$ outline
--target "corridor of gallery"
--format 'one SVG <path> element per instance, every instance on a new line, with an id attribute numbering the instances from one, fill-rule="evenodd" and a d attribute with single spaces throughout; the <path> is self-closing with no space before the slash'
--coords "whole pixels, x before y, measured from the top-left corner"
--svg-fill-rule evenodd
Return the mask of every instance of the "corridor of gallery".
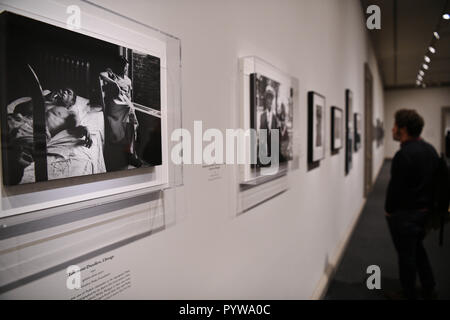
<path id="1" fill-rule="evenodd" d="M 384 292 L 389 291 L 396 291 L 400 289 L 398 278 L 397 258 L 384 215 L 384 206 L 385 194 L 389 180 L 391 161 L 386 160 L 381 170 L 370 194 L 349 242 L 340 264 L 324 298 L 328 300 L 353 299 L 385 299 Z M 448 224 L 444 234 L 444 244 L 440 248 L 438 242 L 438 232 L 434 231 L 427 236 L 424 242 L 433 269 L 437 284 L 438 299 L 450 299 L 450 253 L 450 237 Z M 366 268 L 371 265 L 376 265 L 380 267 L 381 273 L 381 290 L 369 290 L 366 285 L 366 280 L 371 275 L 366 273 Z M 417 286 L 421 287 L 418 279 Z"/>

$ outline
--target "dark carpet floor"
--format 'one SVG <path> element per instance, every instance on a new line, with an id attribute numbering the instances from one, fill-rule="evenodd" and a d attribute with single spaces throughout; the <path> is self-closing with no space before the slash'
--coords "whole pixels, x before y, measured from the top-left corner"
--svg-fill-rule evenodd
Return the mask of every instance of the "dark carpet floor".
<path id="1" fill-rule="evenodd" d="M 326 300 L 345 299 L 385 299 L 384 292 L 400 290 L 400 285 L 398 278 L 397 258 L 384 215 L 384 206 L 385 194 L 389 179 L 391 161 L 386 161 L 383 166 L 373 189 L 368 198 L 365 206 L 336 273 L 325 296 Z M 427 251 L 433 269 L 437 284 L 438 299 L 450 299 L 450 226 L 446 225 L 444 237 L 444 245 L 439 248 L 438 239 L 438 232 L 431 232 L 424 241 L 424 245 Z M 366 285 L 366 280 L 370 275 L 366 273 L 367 267 L 371 265 L 378 265 L 381 270 L 381 290 L 369 290 Z M 418 279 L 417 286 L 421 287 Z"/>

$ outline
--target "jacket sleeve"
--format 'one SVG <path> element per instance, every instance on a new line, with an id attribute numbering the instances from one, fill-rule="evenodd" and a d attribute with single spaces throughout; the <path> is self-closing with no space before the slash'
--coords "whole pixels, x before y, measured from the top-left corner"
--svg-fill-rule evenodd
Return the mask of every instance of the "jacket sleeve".
<path id="1" fill-rule="evenodd" d="M 391 167 L 391 179 L 390 179 L 387 191 L 385 203 L 385 211 L 391 215 L 397 209 L 399 200 L 402 196 L 402 192 L 404 189 L 405 173 L 407 170 L 406 166 L 407 164 L 401 152 L 399 150 L 394 157 Z"/>

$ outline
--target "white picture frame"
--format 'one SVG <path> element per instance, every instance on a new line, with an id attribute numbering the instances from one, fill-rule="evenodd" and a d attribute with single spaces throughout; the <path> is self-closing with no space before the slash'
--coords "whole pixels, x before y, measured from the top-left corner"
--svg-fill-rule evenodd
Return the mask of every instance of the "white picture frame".
<path id="1" fill-rule="evenodd" d="M 161 103 L 161 140 L 162 164 L 130 173 L 125 172 L 131 170 L 112 172 L 105 174 L 70 178 L 9 187 L 4 186 L 1 182 L 0 218 L 31 212 L 39 212 L 46 209 L 68 205 L 76 209 L 78 203 L 80 207 L 86 206 L 85 202 L 95 199 L 102 199 L 101 202 L 107 202 L 109 197 L 113 200 L 130 197 L 133 192 L 149 192 L 163 190 L 182 182 L 181 172 L 182 168 L 170 163 L 169 155 L 170 143 L 168 139 L 169 134 L 172 130 L 181 126 L 181 107 L 180 94 L 181 90 L 180 65 L 180 40 L 146 25 L 140 24 L 111 12 L 107 12 L 102 8 L 80 0 L 72 1 L 61 0 L 57 1 L 45 0 L 38 2 L 27 0 L 18 1 L 3 1 L 0 5 L 0 12 L 7 11 L 64 29 L 73 29 L 67 24 L 68 18 L 66 11 L 68 6 L 75 5 L 79 7 L 82 15 L 80 28 L 71 31 L 151 55 L 160 59 Z M 4 180 L 0 172 L 0 181 Z"/>

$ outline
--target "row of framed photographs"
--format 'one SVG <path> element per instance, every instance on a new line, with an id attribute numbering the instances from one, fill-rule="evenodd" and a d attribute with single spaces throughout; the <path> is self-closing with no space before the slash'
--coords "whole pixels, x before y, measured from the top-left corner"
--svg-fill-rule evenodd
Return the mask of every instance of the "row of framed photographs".
<path id="1" fill-rule="evenodd" d="M 330 143 L 332 155 L 337 154 L 345 145 L 345 156 L 346 154 L 345 168 L 346 174 L 351 170 L 352 164 L 352 154 L 360 149 L 361 145 L 361 132 L 362 128 L 361 117 L 361 113 L 353 113 L 353 94 L 351 90 L 347 89 L 345 93 L 346 100 L 345 107 L 345 111 L 336 106 L 331 106 L 331 143 Z M 325 158 L 326 135 L 326 100 L 324 96 L 311 90 L 308 94 L 308 163 L 310 168 L 316 168 L 320 161 Z"/>
<path id="2" fill-rule="evenodd" d="M 256 137 L 249 146 L 257 145 L 257 154 L 255 163 L 243 165 L 239 181 L 240 185 L 238 196 L 238 213 L 242 213 L 264 201 L 271 198 L 289 188 L 286 177 L 288 172 L 299 168 L 300 148 L 302 138 L 299 134 L 302 123 L 300 116 L 299 89 L 299 83 L 298 79 L 280 70 L 271 64 L 255 56 L 240 58 L 241 85 L 242 89 L 240 115 L 240 127 L 245 130 L 249 129 L 256 130 Z M 362 138 L 362 114 L 353 112 L 353 92 L 349 88 L 345 92 L 345 110 L 333 105 L 327 112 L 325 96 L 313 91 L 308 92 L 307 101 L 308 108 L 307 113 L 307 156 L 308 170 L 314 169 L 320 165 L 320 161 L 325 158 L 327 143 L 327 113 L 331 111 L 331 155 L 337 154 L 341 149 L 345 148 L 345 174 L 349 173 L 352 167 L 352 154 L 360 150 Z M 271 130 L 279 130 L 279 144 L 274 147 L 270 134 Z M 272 174 L 273 154 L 278 155 L 277 168 L 277 174 Z M 269 162 L 263 163 L 261 155 L 271 158 Z M 252 158 L 248 155 L 251 148 L 246 148 L 247 158 Z"/>
<path id="3" fill-rule="evenodd" d="M 263 150 L 263 154 L 279 153 L 278 162 L 281 168 L 287 168 L 286 172 L 299 166 L 292 166 L 293 160 L 299 158 L 298 141 L 294 143 L 294 136 L 298 136 L 298 129 L 301 125 L 299 114 L 298 88 L 298 80 L 261 59 L 257 57 L 241 57 L 242 86 L 243 90 L 241 114 L 241 127 L 245 129 L 253 129 L 257 131 L 257 140 L 258 151 Z M 354 152 L 358 152 L 361 146 L 362 128 L 362 118 L 360 113 L 353 111 L 353 92 L 349 88 L 345 92 L 345 110 L 335 106 L 330 107 L 331 139 L 330 147 L 332 156 L 338 153 L 345 146 L 345 173 L 349 173 L 352 167 L 352 156 Z M 308 169 L 316 168 L 325 157 L 325 150 L 328 145 L 327 138 L 327 112 L 325 95 L 311 90 L 308 94 L 308 125 L 307 140 L 308 146 L 307 155 Z M 264 174 L 264 170 L 272 165 L 271 161 L 264 166 L 260 160 L 260 152 L 257 152 L 257 160 L 255 164 L 247 165 L 241 180 L 242 184 L 259 185 L 271 179 L 260 179 Z M 279 150 L 275 150 L 271 144 L 270 133 L 266 133 L 267 137 L 262 142 L 260 131 L 278 130 L 280 134 Z M 277 179 L 272 174 L 272 179 Z"/>

